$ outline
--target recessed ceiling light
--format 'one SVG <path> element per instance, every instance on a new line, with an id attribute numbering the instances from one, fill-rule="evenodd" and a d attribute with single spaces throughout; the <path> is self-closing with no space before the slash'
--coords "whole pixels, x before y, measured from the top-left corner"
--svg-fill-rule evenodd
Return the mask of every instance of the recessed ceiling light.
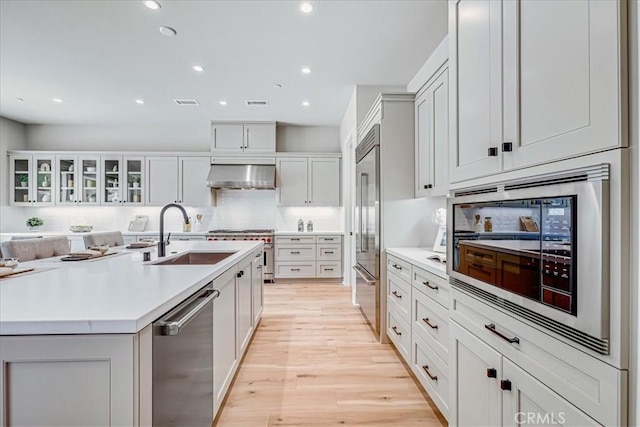
<path id="1" fill-rule="evenodd" d="M 201 66 L 199 65 L 195 65 L 192 67 L 194 71 L 201 72 L 205 71 L 203 70 L 205 69 Z"/>
<path id="2" fill-rule="evenodd" d="M 308 14 L 312 12 L 314 8 L 312 4 L 308 2 L 304 2 L 300 4 L 299 8 L 302 13 Z"/>
<path id="3" fill-rule="evenodd" d="M 274 83 L 274 87 L 279 89 L 282 88 L 282 84 L 280 84 L 276 83 L 275 85 Z"/>
<path id="4" fill-rule="evenodd" d="M 311 106 L 310 105 L 310 102 L 306 101 L 303 101 L 302 104 L 302 106 L 307 107 Z"/>
<path id="5" fill-rule="evenodd" d="M 229 105 L 228 104 L 228 102 L 223 100 L 218 103 L 223 106 Z"/>
<path id="6" fill-rule="evenodd" d="M 305 67 L 301 69 L 302 73 L 305 74 L 310 74 L 311 72 L 311 68 L 307 67 Z"/>
<path id="7" fill-rule="evenodd" d="M 149 0 L 145 1 L 144 0 L 144 5 L 148 8 L 153 10 L 157 10 L 161 8 L 161 4 L 157 1 Z"/>
<path id="8" fill-rule="evenodd" d="M 161 33 L 162 34 L 169 37 L 175 36 L 177 33 L 177 32 L 174 28 L 166 26 L 162 26 L 158 29 Z"/>
<path id="9" fill-rule="evenodd" d="M 140 104 L 141 105 L 145 103 L 144 100 L 140 99 L 136 99 L 135 102 L 136 104 Z"/>
<path id="10" fill-rule="evenodd" d="M 23 102 L 24 100 L 24 98 L 18 97 L 16 97 L 16 100 L 20 102 Z"/>
<path id="11" fill-rule="evenodd" d="M 56 103 L 63 103 L 63 100 L 59 98 L 52 98 L 52 101 Z"/>

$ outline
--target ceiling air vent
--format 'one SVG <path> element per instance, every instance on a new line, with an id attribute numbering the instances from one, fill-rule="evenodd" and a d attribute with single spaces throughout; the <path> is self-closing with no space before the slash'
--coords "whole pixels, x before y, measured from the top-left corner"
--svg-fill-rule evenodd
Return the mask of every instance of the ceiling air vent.
<path id="1" fill-rule="evenodd" d="M 200 105 L 198 101 L 194 99 L 174 99 L 174 102 L 178 105 L 184 106 L 188 105 L 192 105 L 196 106 Z"/>
<path id="2" fill-rule="evenodd" d="M 268 101 L 264 100 L 246 100 L 246 105 L 249 106 L 269 106 Z"/>

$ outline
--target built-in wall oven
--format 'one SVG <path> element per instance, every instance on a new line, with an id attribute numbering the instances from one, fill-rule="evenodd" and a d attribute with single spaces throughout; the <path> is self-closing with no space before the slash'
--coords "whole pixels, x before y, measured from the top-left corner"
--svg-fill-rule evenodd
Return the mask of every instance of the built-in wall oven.
<path id="1" fill-rule="evenodd" d="M 593 167 L 557 174 L 456 191 L 448 203 L 449 264 L 447 268 L 453 285 L 463 290 L 600 353 L 608 354 L 609 322 L 609 208 L 609 165 L 598 165 Z"/>

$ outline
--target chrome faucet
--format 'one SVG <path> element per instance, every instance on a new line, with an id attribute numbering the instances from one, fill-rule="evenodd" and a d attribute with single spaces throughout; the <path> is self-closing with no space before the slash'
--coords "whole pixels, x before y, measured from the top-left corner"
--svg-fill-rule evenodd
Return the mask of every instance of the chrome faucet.
<path id="1" fill-rule="evenodd" d="M 158 257 L 162 257 L 166 256 L 166 246 L 167 244 L 164 240 L 164 215 L 167 209 L 173 207 L 177 208 L 182 212 L 184 219 L 184 224 L 189 224 L 189 218 L 185 209 L 181 205 L 172 203 L 166 205 L 161 209 L 160 214 L 160 232 L 158 246 Z"/>

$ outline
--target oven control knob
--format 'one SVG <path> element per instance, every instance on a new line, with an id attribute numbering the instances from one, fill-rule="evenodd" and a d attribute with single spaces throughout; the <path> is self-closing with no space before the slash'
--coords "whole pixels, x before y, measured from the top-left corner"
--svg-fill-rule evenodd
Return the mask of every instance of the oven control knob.
<path id="1" fill-rule="evenodd" d="M 271 238 L 266 238 L 266 242 L 268 243 L 271 242 Z"/>

